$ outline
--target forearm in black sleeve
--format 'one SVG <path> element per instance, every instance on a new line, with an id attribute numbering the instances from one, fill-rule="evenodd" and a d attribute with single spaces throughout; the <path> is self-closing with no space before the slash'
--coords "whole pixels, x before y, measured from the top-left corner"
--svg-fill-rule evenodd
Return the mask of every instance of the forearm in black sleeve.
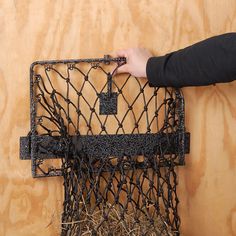
<path id="1" fill-rule="evenodd" d="M 147 76 L 150 86 L 166 87 L 168 86 L 175 87 L 196 86 L 200 86 L 233 81 L 236 79 L 236 33 L 229 33 L 210 38 L 183 49 L 170 53 L 164 56 L 156 57 L 152 57 L 148 60 L 146 69 L 147 71 Z"/>

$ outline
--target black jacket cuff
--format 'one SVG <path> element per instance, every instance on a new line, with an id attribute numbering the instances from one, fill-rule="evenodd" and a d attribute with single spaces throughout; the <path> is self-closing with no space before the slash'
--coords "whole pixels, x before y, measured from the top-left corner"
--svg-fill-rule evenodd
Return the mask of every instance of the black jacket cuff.
<path id="1" fill-rule="evenodd" d="M 159 57 L 150 57 L 147 62 L 146 69 L 147 78 L 150 86 L 153 87 L 167 87 L 167 84 L 165 80 L 164 81 L 164 76 L 161 74 L 163 70 L 163 66 L 165 61 L 166 56 L 161 56 Z"/>

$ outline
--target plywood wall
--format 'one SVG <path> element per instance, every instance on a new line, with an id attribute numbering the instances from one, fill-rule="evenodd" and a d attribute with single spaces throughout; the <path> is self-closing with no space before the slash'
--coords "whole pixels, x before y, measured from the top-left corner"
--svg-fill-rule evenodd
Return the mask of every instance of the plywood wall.
<path id="1" fill-rule="evenodd" d="M 29 130 L 29 66 L 33 61 L 41 59 L 57 59 L 99 57 L 116 50 L 123 48 L 140 46 L 148 48 L 157 55 L 161 55 L 173 50 L 181 48 L 211 36 L 236 30 L 236 0 L 230 0 L 98 0 L 40 0 L 0 0 L 0 236 L 59 235 L 59 225 L 62 200 L 62 179 L 58 178 L 44 179 L 31 179 L 30 162 L 19 160 L 19 137 L 26 135 Z M 186 166 L 178 169 L 179 179 L 180 216 L 182 220 L 181 229 L 182 235 L 189 236 L 209 236 L 236 235 L 236 82 L 230 84 L 211 86 L 204 88 L 187 88 L 183 89 L 186 101 L 186 120 L 187 128 L 191 133 L 191 154 L 187 156 Z"/>

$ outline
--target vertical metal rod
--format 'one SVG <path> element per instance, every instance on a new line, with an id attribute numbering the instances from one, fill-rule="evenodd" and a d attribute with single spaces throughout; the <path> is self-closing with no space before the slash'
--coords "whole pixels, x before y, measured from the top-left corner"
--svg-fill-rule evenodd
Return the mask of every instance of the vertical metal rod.
<path id="1" fill-rule="evenodd" d="M 107 88 L 108 98 L 111 98 L 112 92 L 112 76 L 110 72 L 109 72 L 107 76 L 107 85 L 108 87 Z"/>

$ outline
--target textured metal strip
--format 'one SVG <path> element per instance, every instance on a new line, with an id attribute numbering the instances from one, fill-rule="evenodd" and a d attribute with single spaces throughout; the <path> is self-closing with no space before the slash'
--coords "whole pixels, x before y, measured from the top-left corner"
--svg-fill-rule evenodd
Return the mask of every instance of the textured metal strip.
<path id="1" fill-rule="evenodd" d="M 30 156 L 30 136 L 25 136 L 27 137 L 20 137 L 20 159 L 23 160 L 27 160 L 31 159 Z"/>
<path id="2" fill-rule="evenodd" d="M 169 134 L 161 134 L 132 134 L 110 135 L 97 135 L 71 136 L 68 141 L 71 142 L 71 152 L 83 152 L 87 155 L 95 158 L 99 158 L 105 156 L 121 156 L 150 155 L 154 155 L 163 153 L 166 154 L 174 154 L 179 152 L 179 148 L 181 147 L 179 143 L 180 142 L 178 134 L 173 133 Z M 59 158 L 64 157 L 65 149 L 65 141 L 62 137 L 56 136 L 37 136 L 35 137 L 37 144 L 37 149 L 36 151 L 38 158 L 44 159 Z M 23 160 L 30 160 L 30 136 L 26 137 L 21 137 L 20 142 L 20 158 Z M 190 134 L 185 132 L 184 147 L 183 153 L 189 153 L 189 146 Z"/>

